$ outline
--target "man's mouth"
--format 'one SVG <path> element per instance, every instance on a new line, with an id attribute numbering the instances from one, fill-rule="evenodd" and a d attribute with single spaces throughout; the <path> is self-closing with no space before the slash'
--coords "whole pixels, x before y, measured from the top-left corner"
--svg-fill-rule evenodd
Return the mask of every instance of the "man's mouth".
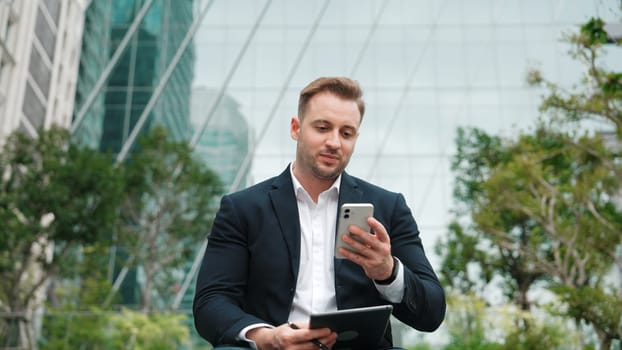
<path id="1" fill-rule="evenodd" d="M 323 161 L 331 163 L 338 162 L 340 158 L 339 157 L 338 155 L 331 153 L 320 153 L 319 155 L 320 157 Z"/>

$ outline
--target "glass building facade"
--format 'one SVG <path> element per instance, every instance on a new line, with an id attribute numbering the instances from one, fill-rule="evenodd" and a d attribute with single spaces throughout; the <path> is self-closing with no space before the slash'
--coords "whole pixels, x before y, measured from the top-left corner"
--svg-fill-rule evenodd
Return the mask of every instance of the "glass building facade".
<path id="1" fill-rule="evenodd" d="M 345 75 L 357 79 L 364 89 L 367 108 L 357 147 L 347 171 L 391 190 L 403 193 L 419 224 L 424 245 L 434 267 L 439 263 L 431 248 L 446 232 L 452 209 L 453 176 L 450 165 L 457 128 L 472 126 L 508 137 L 534 126 L 542 92 L 526 84 L 527 70 L 538 67 L 547 78 L 567 88 L 580 81 L 583 68 L 570 58 L 568 44 L 561 40 L 564 34 L 577 31 L 580 24 L 597 15 L 606 21 L 620 21 L 620 0 L 315 0 L 239 0 L 191 1 L 157 0 L 148 13 L 108 81 L 88 108 L 77 134 L 105 149 L 120 149 L 154 91 L 165 67 L 193 19 L 201 22 L 191 46 L 182 57 L 149 118 L 149 123 L 162 123 L 178 138 L 190 136 L 190 96 L 201 101 L 194 124 L 206 123 L 205 132 L 198 136 L 197 150 L 203 149 L 207 159 L 233 151 L 236 161 L 208 160 L 208 164 L 227 178 L 244 178 L 234 190 L 278 174 L 294 159 L 295 145 L 289 134 L 290 118 L 296 114 L 299 91 L 310 81 L 321 76 Z M 76 111 L 81 109 L 144 0 L 95 0 L 88 9 Z M 396 326 L 397 344 L 412 345 L 420 335 Z M 199 112 L 220 109 L 220 119 Z M 253 162 L 239 162 L 249 154 Z"/>
<path id="2" fill-rule="evenodd" d="M 452 205 L 452 176 L 450 166 L 457 127 L 476 126 L 490 132 L 510 136 L 535 124 L 542 92 L 529 86 L 525 79 L 529 68 L 539 68 L 547 78 L 568 87 L 580 80 L 583 68 L 568 56 L 569 46 L 561 40 L 564 34 L 578 30 L 578 26 L 593 16 L 599 16 L 606 21 L 619 21 L 619 1 L 543 0 L 468 1 L 464 0 L 366 0 L 316 1 L 291 0 L 255 1 L 213 1 L 195 38 L 197 60 L 195 84 L 217 89 L 224 86 L 227 94 L 236 100 L 255 135 L 253 164 L 250 170 L 251 182 L 258 182 L 283 170 L 294 157 L 295 145 L 288 132 L 290 118 L 296 114 L 298 92 L 310 81 L 318 76 L 347 75 L 359 80 L 365 92 L 367 110 L 356 149 L 348 169 L 350 173 L 404 194 L 420 226 L 424 243 L 436 264 L 431 247 L 446 231 Z"/>
<path id="3" fill-rule="evenodd" d="M 104 102 L 105 93 L 94 89 L 110 59 L 110 27 L 111 3 L 104 1 L 95 1 L 90 4 L 85 14 L 85 22 L 79 67 L 78 86 L 76 93 L 74 115 L 79 113 L 83 109 L 87 109 L 78 129 L 71 137 L 94 148 L 99 148 L 103 128 Z M 92 101 L 85 106 L 90 93 L 94 94 Z"/>
<path id="4" fill-rule="evenodd" d="M 226 189 L 230 188 L 237 180 L 244 188 L 248 183 L 249 166 L 244 173 L 238 174 L 251 150 L 249 146 L 253 143 L 251 131 L 248 127 L 248 123 L 240 111 L 240 105 L 231 97 L 224 95 L 211 117 L 207 114 L 217 98 L 217 90 L 198 87 L 193 90 L 192 107 L 192 118 L 195 125 L 195 133 L 202 134 L 195 146 L 195 153 L 205 161 L 212 168 L 217 171 L 223 184 Z M 206 118 L 210 118 L 208 122 L 208 127 L 201 133 L 200 129 Z"/>
<path id="5" fill-rule="evenodd" d="M 190 99 L 195 59 L 193 46 L 180 47 L 193 21 L 193 0 L 174 1 L 170 0 L 106 0 L 91 2 L 86 14 L 84 39 L 80 67 L 80 78 L 76 100 L 76 118 L 80 123 L 80 129 L 73 134 L 86 144 L 93 145 L 105 151 L 119 152 L 142 115 L 145 120 L 142 131 L 148 130 L 151 125 L 156 124 L 164 126 L 175 140 L 186 140 L 190 135 Z M 132 25 L 142 10 L 146 11 L 133 32 Z M 102 76 L 105 82 L 100 90 L 95 89 Z M 181 54 L 179 58 L 173 61 L 179 50 Z M 121 55 L 115 57 L 117 49 Z M 171 74 L 166 74 L 170 68 Z"/>

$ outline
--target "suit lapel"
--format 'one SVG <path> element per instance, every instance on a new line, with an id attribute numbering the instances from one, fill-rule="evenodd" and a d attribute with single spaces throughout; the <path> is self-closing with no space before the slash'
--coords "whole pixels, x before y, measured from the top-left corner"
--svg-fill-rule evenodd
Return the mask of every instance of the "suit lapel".
<path id="1" fill-rule="evenodd" d="M 345 203 L 360 203 L 363 199 L 363 192 L 359 189 L 357 181 L 346 173 L 344 172 L 342 175 L 340 187 L 339 200 L 338 207 Z"/>
<path id="2" fill-rule="evenodd" d="M 290 172 L 288 168 L 276 178 L 272 184 L 272 188 L 269 194 L 273 208 L 279 224 L 280 230 L 287 245 L 291 270 L 295 280 L 297 279 L 300 260 L 300 238 L 301 240 L 300 224 L 297 204 Z"/>

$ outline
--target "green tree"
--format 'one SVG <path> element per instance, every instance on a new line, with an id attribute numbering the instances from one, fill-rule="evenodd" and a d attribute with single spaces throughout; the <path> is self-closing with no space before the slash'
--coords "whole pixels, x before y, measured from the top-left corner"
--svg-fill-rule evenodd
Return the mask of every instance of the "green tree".
<path id="1" fill-rule="evenodd" d="M 534 223 L 526 215 L 516 212 L 503 211 L 497 219 L 500 225 L 507 228 L 507 232 L 512 235 L 515 249 L 510 249 L 498 237 L 480 229 L 471 216 L 481 207 L 485 207 L 488 193 L 483 185 L 494 172 L 497 167 L 512 160 L 513 150 L 505 144 L 501 138 L 489 135 L 479 129 L 458 129 L 456 142 L 457 151 L 452 163 L 452 169 L 456 175 L 456 183 L 453 196 L 456 200 L 455 219 L 450 225 L 447 239 L 440 242 L 435 247 L 437 254 L 443 257 L 440 272 L 441 277 L 446 284 L 466 294 L 477 290 L 481 292 L 495 277 L 500 280 L 499 285 L 508 299 L 519 305 L 522 310 L 530 310 L 531 303 L 527 296 L 532 285 L 544 277 L 544 273 L 529 263 L 523 255 L 515 253 L 533 243 L 530 236 Z"/>
<path id="2" fill-rule="evenodd" d="M 573 311 L 588 305 L 593 309 L 593 299 L 585 299 L 580 303 L 573 303 L 561 291 L 579 289 L 601 294 L 609 302 L 595 307 L 603 311 L 617 309 L 619 314 L 605 324 L 602 319 L 583 317 L 598 332 L 606 333 L 601 339 L 601 349 L 609 349 L 609 341 L 620 337 L 611 331 L 610 322 L 614 323 L 619 332 L 622 315 L 619 311 L 622 305 L 618 296 L 608 293 L 612 287 L 605 277 L 614 265 L 622 228 L 622 214 L 611 200 L 619 192 L 619 184 L 615 175 L 603 162 L 608 152 L 599 137 L 584 136 L 576 140 L 567 135 L 538 129 L 534 136 L 524 134 L 516 145 L 515 156 L 510 162 L 499 165 L 484 184 L 484 205 L 475 208 L 473 218 L 480 230 L 493 237 L 498 247 L 524 259 L 528 265 L 545 274 L 547 278 L 543 285 L 564 299 L 570 308 L 566 314 L 571 315 Z M 527 236 L 527 244 L 518 244 L 512 234 L 512 228 L 504 226 L 503 215 L 523 215 L 534 223 Z M 586 153 L 584 149 L 598 151 L 601 157 Z"/>
<path id="3" fill-rule="evenodd" d="M 452 166 L 457 175 L 455 197 L 461 205 L 447 239 L 436 247 L 443 257 L 441 274 L 450 285 L 462 290 L 489 283 L 499 276 L 506 295 L 524 310 L 530 310 L 529 292 L 537 285 L 552 291 L 563 304 L 558 313 L 590 325 L 598 336 L 601 350 L 609 349 L 613 341 L 622 339 L 622 288 L 607 278 L 615 265 L 620 271 L 620 249 L 622 237 L 622 213 L 619 204 L 622 174 L 616 148 L 606 147 L 601 136 L 584 127 L 584 122 L 594 119 L 610 123 L 619 143 L 621 139 L 620 123 L 622 94 L 620 73 L 608 71 L 599 65 L 599 56 L 603 44 L 611 42 L 600 20 L 594 19 L 581 27 L 580 33 L 568 37 L 573 47 L 572 54 L 589 66 L 580 91 L 565 91 L 554 84 L 546 81 L 538 71 L 530 72 L 530 82 L 544 86 L 549 93 L 543 101 L 542 111 L 552 118 L 537 126 L 532 133 L 524 133 L 515 139 L 504 140 L 477 130 L 459 132 L 457 153 Z M 516 335 L 511 341 L 528 344 L 534 339 Z M 524 331 L 528 330 L 531 324 L 524 323 Z M 580 133 L 575 130 L 589 130 Z"/>
<path id="4" fill-rule="evenodd" d="M 42 302 L 46 285 L 75 248 L 82 245 L 109 240 L 121 196 L 122 178 L 106 155 L 70 144 L 68 131 L 57 127 L 41 131 L 35 139 L 17 131 L 9 137 L 0 154 L 0 274 L 0 308 L 4 325 L 0 339 L 4 346 L 34 347 L 32 323 L 33 312 Z"/>
<path id="5" fill-rule="evenodd" d="M 587 68 L 581 83 L 574 90 L 567 90 L 546 79 L 540 71 L 534 69 L 529 72 L 528 80 L 532 85 L 545 88 L 546 94 L 540 109 L 562 125 L 581 128 L 586 122 L 595 121 L 610 126 L 614 136 L 608 140 L 608 147 L 613 151 L 604 158 L 597 150 L 587 148 L 583 150 L 597 157 L 601 157 L 604 164 L 616 174 L 618 180 L 622 182 L 622 168 L 620 163 L 622 147 L 622 72 L 612 70 L 607 68 L 607 48 L 620 50 L 622 46 L 622 37 L 613 38 L 606 32 L 604 23 L 601 19 L 593 18 L 583 25 L 578 33 L 566 35 L 566 39 L 571 43 L 571 56 L 578 60 Z M 618 271 L 622 276 L 622 253 L 617 255 L 616 262 Z M 622 189 L 618 196 L 622 196 Z M 622 245 L 622 238 L 618 244 Z"/>
<path id="6" fill-rule="evenodd" d="M 489 284 L 495 276 L 501 279 L 506 296 L 525 311 L 532 302 L 527 298 L 536 283 L 554 292 L 571 307 L 566 315 L 588 322 L 601 335 L 601 349 L 609 349 L 610 340 L 619 339 L 622 304 L 614 286 L 605 278 L 616 261 L 622 227 L 622 213 L 612 200 L 619 191 L 619 182 L 615 174 L 603 160 L 612 158 L 599 136 L 584 136 L 577 138 L 542 127 L 531 135 L 523 134 L 516 141 L 494 142 L 497 151 L 491 152 L 489 140 L 481 131 L 474 131 L 467 144 L 478 147 L 459 147 L 456 164 L 469 164 L 465 168 L 453 167 L 458 170 L 458 194 L 467 193 L 462 202 L 470 207 L 467 225 L 462 226 L 456 222 L 452 224 L 452 234 L 436 248 L 443 256 L 441 274 L 449 285 L 463 289 L 476 284 L 479 277 Z M 594 305 L 594 298 L 584 299 L 571 297 L 576 289 L 598 294 L 605 303 Z M 480 271 L 475 276 L 464 271 Z"/>
<path id="7" fill-rule="evenodd" d="M 174 287 L 179 280 L 174 275 L 197 253 L 196 249 L 205 238 L 216 210 L 217 199 L 223 190 L 221 183 L 217 175 L 202 162 L 194 157 L 191 149 L 187 143 L 168 140 L 165 129 L 157 127 L 139 140 L 138 149 L 125 164 L 126 182 L 125 193 L 121 211 L 119 234 L 120 243 L 129 253 L 129 263 L 141 268 L 144 276 L 140 293 L 141 297 L 140 304 L 143 311 L 149 311 L 155 308 L 153 297 L 157 296 L 159 300 L 169 301 L 176 291 Z"/>
<path id="8" fill-rule="evenodd" d="M 617 193 L 611 193 L 610 207 L 603 215 L 592 207 L 588 208 L 599 220 L 601 225 L 616 233 L 618 238 L 600 243 L 618 247 L 617 253 L 612 253 L 610 249 L 606 249 L 607 262 L 612 262 L 618 275 L 622 277 L 622 236 L 619 224 L 622 220 L 620 216 L 620 204 L 622 196 L 622 171 L 621 160 L 622 140 L 622 75 L 619 64 L 614 64 L 613 69 L 607 64 L 611 62 L 607 54 L 607 49 L 618 50 L 622 49 L 622 37 L 613 38 L 606 30 L 605 22 L 598 18 L 592 18 L 580 28 L 579 32 L 565 36 L 571 45 L 570 54 L 586 67 L 582 81 L 573 90 L 567 90 L 544 78 L 542 73 L 537 70 L 532 70 L 529 75 L 529 83 L 545 88 L 546 94 L 540 109 L 560 124 L 574 128 L 581 128 L 591 121 L 595 121 L 603 125 L 608 125 L 607 131 L 612 131 L 608 140 L 608 147 L 611 152 L 604 152 L 589 145 L 577 145 L 589 156 L 599 158 L 602 165 L 614 174 L 612 187 L 617 188 Z M 598 325 L 594 328 L 599 337 L 601 349 L 608 349 L 612 340 L 617 339 L 620 343 L 622 336 L 622 281 L 616 286 L 603 280 L 601 288 L 570 288 L 563 286 L 558 287 L 558 293 L 570 307 L 569 314 L 578 320 Z"/>

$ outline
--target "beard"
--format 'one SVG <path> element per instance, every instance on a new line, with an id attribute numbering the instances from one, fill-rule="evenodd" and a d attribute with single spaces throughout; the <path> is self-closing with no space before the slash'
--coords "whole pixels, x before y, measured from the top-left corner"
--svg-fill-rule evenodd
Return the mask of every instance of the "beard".
<path id="1" fill-rule="evenodd" d="M 336 152 L 327 150 L 323 150 L 317 153 L 310 153 L 299 143 L 297 148 L 300 165 L 308 169 L 313 176 L 322 180 L 335 180 L 344 171 L 349 159 L 344 157 Z M 318 159 L 320 154 L 331 154 L 338 157 L 338 162 L 333 165 L 324 165 L 322 161 Z"/>
<path id="2" fill-rule="evenodd" d="M 314 164 L 311 167 L 311 172 L 318 178 L 324 180 L 334 180 L 342 173 L 345 168 L 346 167 L 341 165 L 335 168 L 322 168 L 320 165 Z"/>

